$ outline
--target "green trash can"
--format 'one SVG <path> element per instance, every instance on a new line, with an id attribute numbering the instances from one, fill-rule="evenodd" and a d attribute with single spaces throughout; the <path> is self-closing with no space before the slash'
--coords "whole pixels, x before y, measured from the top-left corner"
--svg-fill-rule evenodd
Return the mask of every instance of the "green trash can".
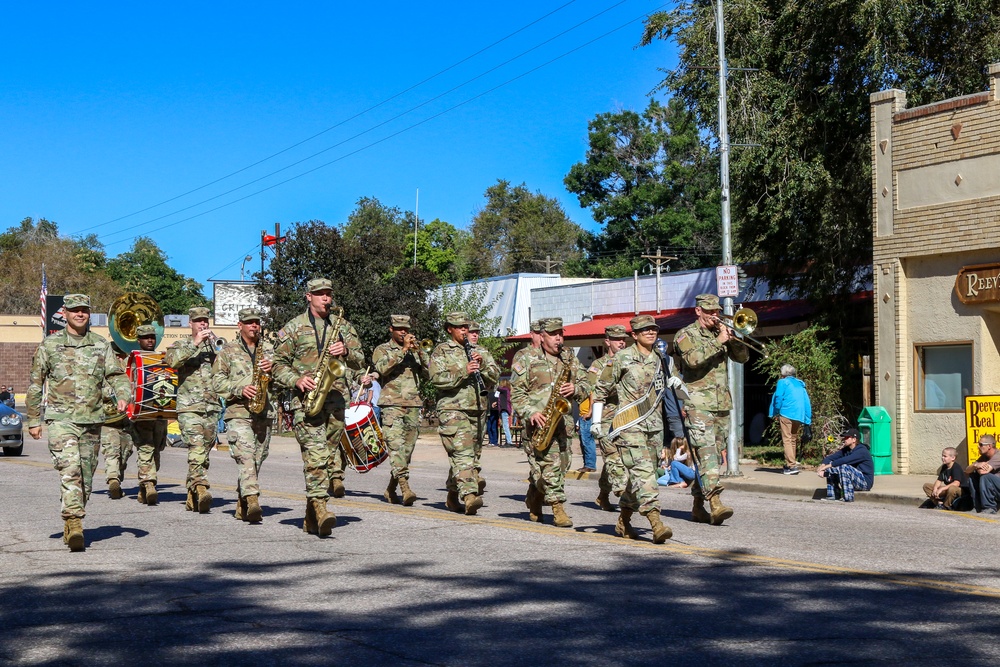
<path id="1" fill-rule="evenodd" d="M 861 434 L 861 441 L 869 447 L 873 458 L 875 475 L 893 475 L 891 425 L 891 418 L 886 409 L 880 406 L 869 406 L 862 410 L 858 419 L 859 430 Z"/>

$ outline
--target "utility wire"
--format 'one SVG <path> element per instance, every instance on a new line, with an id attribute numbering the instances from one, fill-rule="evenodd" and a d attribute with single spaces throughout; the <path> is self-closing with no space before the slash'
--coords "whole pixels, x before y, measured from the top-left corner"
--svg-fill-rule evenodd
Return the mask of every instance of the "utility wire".
<path id="1" fill-rule="evenodd" d="M 649 12 L 645 13 L 570 50 L 478 94 L 373 142 L 284 180 L 208 210 L 148 231 L 147 233 L 152 233 L 166 229 L 227 207 L 298 179 L 375 146 L 457 109 L 537 71 L 623 29 L 647 16 Z M 116 245 L 137 238 L 137 236 L 105 244 L 107 246 Z M 652 10 L 657 11 L 671 3 L 666 3 Z"/>
<path id="2" fill-rule="evenodd" d="M 232 267 L 237 263 L 243 261 L 246 257 L 259 248 L 259 244 L 254 244 L 251 248 L 238 256 L 236 260 L 213 273 L 206 281 L 210 281 L 223 272 Z"/>
<path id="3" fill-rule="evenodd" d="M 126 229 L 108 232 L 106 236 L 114 236 L 122 233 L 126 233 L 221 198 L 260 182 L 312 159 L 374 131 L 422 108 L 517 60 L 595 19 L 628 1 L 620 0 L 619 2 L 528 49 L 469 79 L 402 112 L 312 154 L 243 184 L 203 200 L 143 222 Z"/>
<path id="4" fill-rule="evenodd" d="M 84 232 L 118 222 L 153 209 L 202 190 L 257 166 L 319 137 L 386 104 L 427 83 L 476 57 L 573 4 L 576 0 L 569 1 L 501 38 L 428 77 L 333 125 L 253 163 L 202 185 L 147 207 L 105 222 L 85 228 L 74 234 L 80 234 Z"/>

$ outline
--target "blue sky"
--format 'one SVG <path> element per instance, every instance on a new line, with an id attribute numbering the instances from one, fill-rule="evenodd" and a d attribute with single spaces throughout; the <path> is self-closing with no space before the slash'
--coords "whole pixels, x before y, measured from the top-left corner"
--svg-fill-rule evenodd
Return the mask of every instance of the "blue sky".
<path id="1" fill-rule="evenodd" d="M 643 109 L 664 68 L 676 66 L 675 50 L 665 42 L 637 49 L 641 22 L 601 36 L 662 6 L 657 0 L 558 0 L 551 2 L 338 3 L 177 2 L 167 3 L 5 3 L 2 8 L 0 88 L 0 230 L 31 216 L 58 221 L 62 233 L 98 233 L 110 257 L 128 249 L 136 235 L 149 235 L 168 253 L 172 267 L 197 280 L 239 278 L 242 256 L 256 253 L 261 230 L 312 218 L 342 224 L 359 198 L 367 196 L 412 211 L 418 187 L 420 219 L 440 218 L 465 229 L 482 203 L 484 190 L 501 177 L 558 199 L 575 222 L 595 230 L 593 219 L 561 183 L 570 166 L 585 156 L 587 122 L 596 114 L 621 108 Z M 519 33 L 461 63 L 468 57 L 523 28 Z"/>

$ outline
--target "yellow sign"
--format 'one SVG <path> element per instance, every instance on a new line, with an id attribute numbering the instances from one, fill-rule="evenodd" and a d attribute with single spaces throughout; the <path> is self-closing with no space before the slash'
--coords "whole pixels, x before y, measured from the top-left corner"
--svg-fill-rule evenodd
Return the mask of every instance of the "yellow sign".
<path id="1" fill-rule="evenodd" d="M 965 397 L 965 419 L 967 434 L 967 444 L 970 463 L 979 458 L 978 441 L 981 436 L 987 434 L 997 436 L 999 431 L 998 426 L 1000 422 L 1000 395 L 973 395 Z"/>

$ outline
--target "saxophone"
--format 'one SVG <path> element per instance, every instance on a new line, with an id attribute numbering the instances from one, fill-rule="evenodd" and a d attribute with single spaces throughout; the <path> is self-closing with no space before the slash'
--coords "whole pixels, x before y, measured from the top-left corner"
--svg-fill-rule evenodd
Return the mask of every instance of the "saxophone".
<path id="1" fill-rule="evenodd" d="M 267 392 L 271 377 L 270 373 L 262 371 L 259 365 L 255 365 L 251 383 L 257 390 L 256 395 L 249 401 L 248 406 L 249 411 L 254 414 L 260 414 L 265 411 L 267 404 Z"/>
<path id="2" fill-rule="evenodd" d="M 307 416 L 312 417 L 320 413 L 328 395 L 333 386 L 336 379 L 343 377 L 346 373 L 346 365 L 340 360 L 329 355 L 329 345 L 325 345 L 320 355 L 315 378 L 316 386 L 305 394 L 303 402 L 303 408 Z M 340 331 L 340 324 L 343 318 L 339 318 L 337 328 L 339 339 L 342 343 L 343 337 Z"/>
<path id="3" fill-rule="evenodd" d="M 570 380 L 570 362 L 563 357 L 561 347 L 559 356 L 562 360 L 563 367 L 554 383 L 549 399 L 543 413 L 546 419 L 545 428 L 534 431 L 531 440 L 531 445 L 537 454 L 542 454 L 549 448 L 557 427 L 564 416 L 570 413 L 571 407 L 569 401 L 558 393 L 559 388 Z"/>

